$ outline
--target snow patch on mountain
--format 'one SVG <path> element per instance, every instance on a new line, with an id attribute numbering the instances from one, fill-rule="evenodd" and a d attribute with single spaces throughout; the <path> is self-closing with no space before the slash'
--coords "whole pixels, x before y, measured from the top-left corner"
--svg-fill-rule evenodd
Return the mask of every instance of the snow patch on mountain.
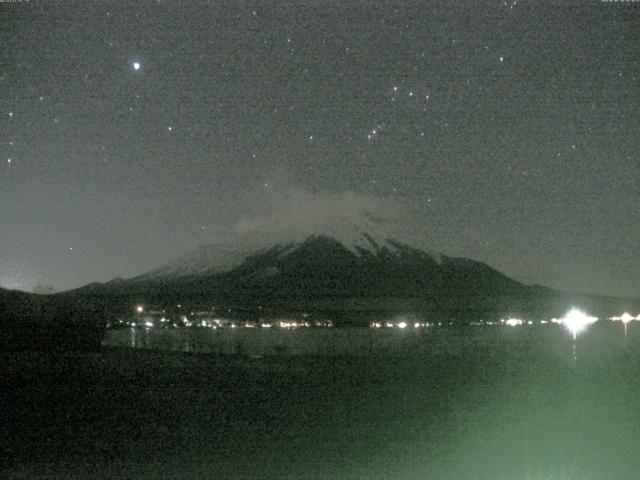
<path id="1" fill-rule="evenodd" d="M 384 253 L 388 255 L 415 254 L 428 255 L 440 263 L 441 255 L 414 248 L 394 240 L 393 222 L 406 215 L 397 205 L 373 200 L 369 197 L 348 192 L 337 195 L 296 195 L 294 200 L 278 209 L 271 209 L 269 213 L 249 221 L 242 221 L 230 228 L 208 245 L 202 246 L 170 263 L 141 276 L 137 279 L 156 279 L 168 277 L 222 273 L 238 266 L 249 256 L 262 253 L 275 246 L 284 246 L 280 256 L 287 255 L 310 237 L 321 236 L 334 239 L 355 255 L 360 256 L 365 252 L 375 256 Z"/>

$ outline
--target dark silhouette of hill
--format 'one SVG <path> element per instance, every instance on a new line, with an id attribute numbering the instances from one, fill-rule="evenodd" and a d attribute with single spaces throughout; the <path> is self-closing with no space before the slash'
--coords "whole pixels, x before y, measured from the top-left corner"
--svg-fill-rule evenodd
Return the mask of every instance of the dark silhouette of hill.
<path id="1" fill-rule="evenodd" d="M 100 304 L 93 299 L 71 295 L 40 295 L 0 289 L 0 350 L 84 351 L 92 351 L 98 349 L 106 328 L 107 319 L 111 310 L 111 305 Z"/>

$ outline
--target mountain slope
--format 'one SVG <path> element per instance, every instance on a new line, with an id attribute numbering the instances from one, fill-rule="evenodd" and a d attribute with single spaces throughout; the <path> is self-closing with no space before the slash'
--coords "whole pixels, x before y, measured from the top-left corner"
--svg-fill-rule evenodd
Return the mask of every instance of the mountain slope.
<path id="1" fill-rule="evenodd" d="M 168 305 L 182 303 L 204 307 L 215 305 L 232 306 L 234 311 L 257 312 L 264 309 L 274 312 L 316 311 L 341 317 L 393 312 L 438 313 L 447 317 L 466 318 L 504 310 L 503 305 L 513 303 L 515 298 L 525 298 L 529 288 L 479 262 L 429 253 L 388 238 L 375 238 L 365 232 L 346 244 L 329 236 L 313 235 L 300 242 L 292 242 L 261 249 L 241 259 L 234 258 L 232 262 L 217 264 L 209 259 L 225 256 L 224 252 L 213 252 L 209 246 L 185 256 L 190 261 L 174 263 L 130 280 L 120 280 L 109 284 L 88 286 L 85 291 Z"/>
<path id="2" fill-rule="evenodd" d="M 224 308 L 228 314 L 251 317 L 309 312 L 353 324 L 400 314 L 411 314 L 436 320 L 461 320 L 494 319 L 517 315 L 538 318 L 546 318 L 563 315 L 572 305 L 583 305 L 596 315 L 619 314 L 620 299 L 568 294 L 543 287 L 522 284 L 481 262 L 425 252 L 392 239 L 360 232 L 341 239 L 325 235 L 311 235 L 300 241 L 291 241 L 257 249 L 246 255 L 247 245 L 237 245 L 230 253 L 219 247 L 203 247 L 170 264 L 129 280 L 120 279 L 104 284 L 93 284 L 71 293 L 91 296 L 93 302 L 110 303 L 119 309 L 139 302 L 172 308 L 179 304 L 195 309 Z"/>

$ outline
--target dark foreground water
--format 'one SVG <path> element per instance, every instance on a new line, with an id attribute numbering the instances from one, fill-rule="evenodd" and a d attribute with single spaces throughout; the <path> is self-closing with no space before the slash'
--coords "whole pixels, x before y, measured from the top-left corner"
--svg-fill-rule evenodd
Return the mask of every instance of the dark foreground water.
<path id="1" fill-rule="evenodd" d="M 571 336 L 558 326 L 443 329 L 426 332 L 387 332 L 376 338 L 371 332 L 337 332 L 339 342 L 365 335 L 357 354 L 297 355 L 294 346 L 310 340 L 284 341 L 279 355 L 250 353 L 251 342 L 244 341 L 242 355 L 188 353 L 112 347 L 93 355 L 0 354 L 2 424 L 0 478 L 237 479 L 640 479 L 640 325 L 630 325 L 625 338 L 621 324 L 597 323 L 577 339 L 575 359 Z"/>

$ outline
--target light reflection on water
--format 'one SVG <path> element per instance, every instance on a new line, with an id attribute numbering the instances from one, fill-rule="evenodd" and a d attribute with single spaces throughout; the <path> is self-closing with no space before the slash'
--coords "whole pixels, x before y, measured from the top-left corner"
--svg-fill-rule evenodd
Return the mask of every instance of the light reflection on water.
<path id="1" fill-rule="evenodd" d="M 619 323 L 599 322 L 575 337 L 561 325 L 507 327 L 431 328 L 421 332 L 409 330 L 377 330 L 364 328 L 283 330 L 239 329 L 130 329 L 110 332 L 105 344 L 157 349 L 211 353 L 245 354 L 249 356 L 300 353 L 374 355 L 416 355 L 418 361 L 384 362 L 377 359 L 346 363 L 348 369 L 363 366 L 363 377 L 371 373 L 370 364 L 383 371 L 384 382 L 371 381 L 361 390 L 357 376 L 341 385 L 354 385 L 337 396 L 311 401 L 316 409 L 307 411 L 304 402 L 284 407 L 289 416 L 304 410 L 314 421 L 295 423 L 280 448 L 265 448 L 264 459 L 273 469 L 284 468 L 271 478 L 470 479 L 640 479 L 640 462 L 635 462 L 634 450 L 639 438 L 640 416 L 636 415 L 640 394 L 640 383 L 634 369 L 640 360 L 640 325 L 631 322 L 626 329 Z M 261 378 L 270 360 L 237 359 L 254 369 L 255 378 Z M 304 455 L 295 457 L 299 450 L 319 461 L 309 473 Z M 201 432 L 202 422 L 195 422 L 194 431 Z M 337 376 L 351 375 L 338 367 Z M 227 459 L 234 470 L 238 468 L 234 460 Z"/>
<path id="2" fill-rule="evenodd" d="M 158 328 L 133 328 L 109 330 L 102 345 L 211 354 L 238 354 L 251 356 L 282 355 L 411 355 L 453 354 L 490 349 L 497 341 L 515 355 L 528 351 L 532 344 L 541 345 L 555 355 L 565 356 L 576 361 L 583 355 L 602 358 L 623 353 L 627 349 L 640 346 L 640 325 L 605 322 L 601 321 L 578 335 L 573 335 L 558 325 L 520 326 L 516 328 L 505 326 L 479 327 L 433 327 L 421 330 L 352 328 L 282 330 L 278 329 L 223 329 L 195 328 L 184 329 Z"/>

